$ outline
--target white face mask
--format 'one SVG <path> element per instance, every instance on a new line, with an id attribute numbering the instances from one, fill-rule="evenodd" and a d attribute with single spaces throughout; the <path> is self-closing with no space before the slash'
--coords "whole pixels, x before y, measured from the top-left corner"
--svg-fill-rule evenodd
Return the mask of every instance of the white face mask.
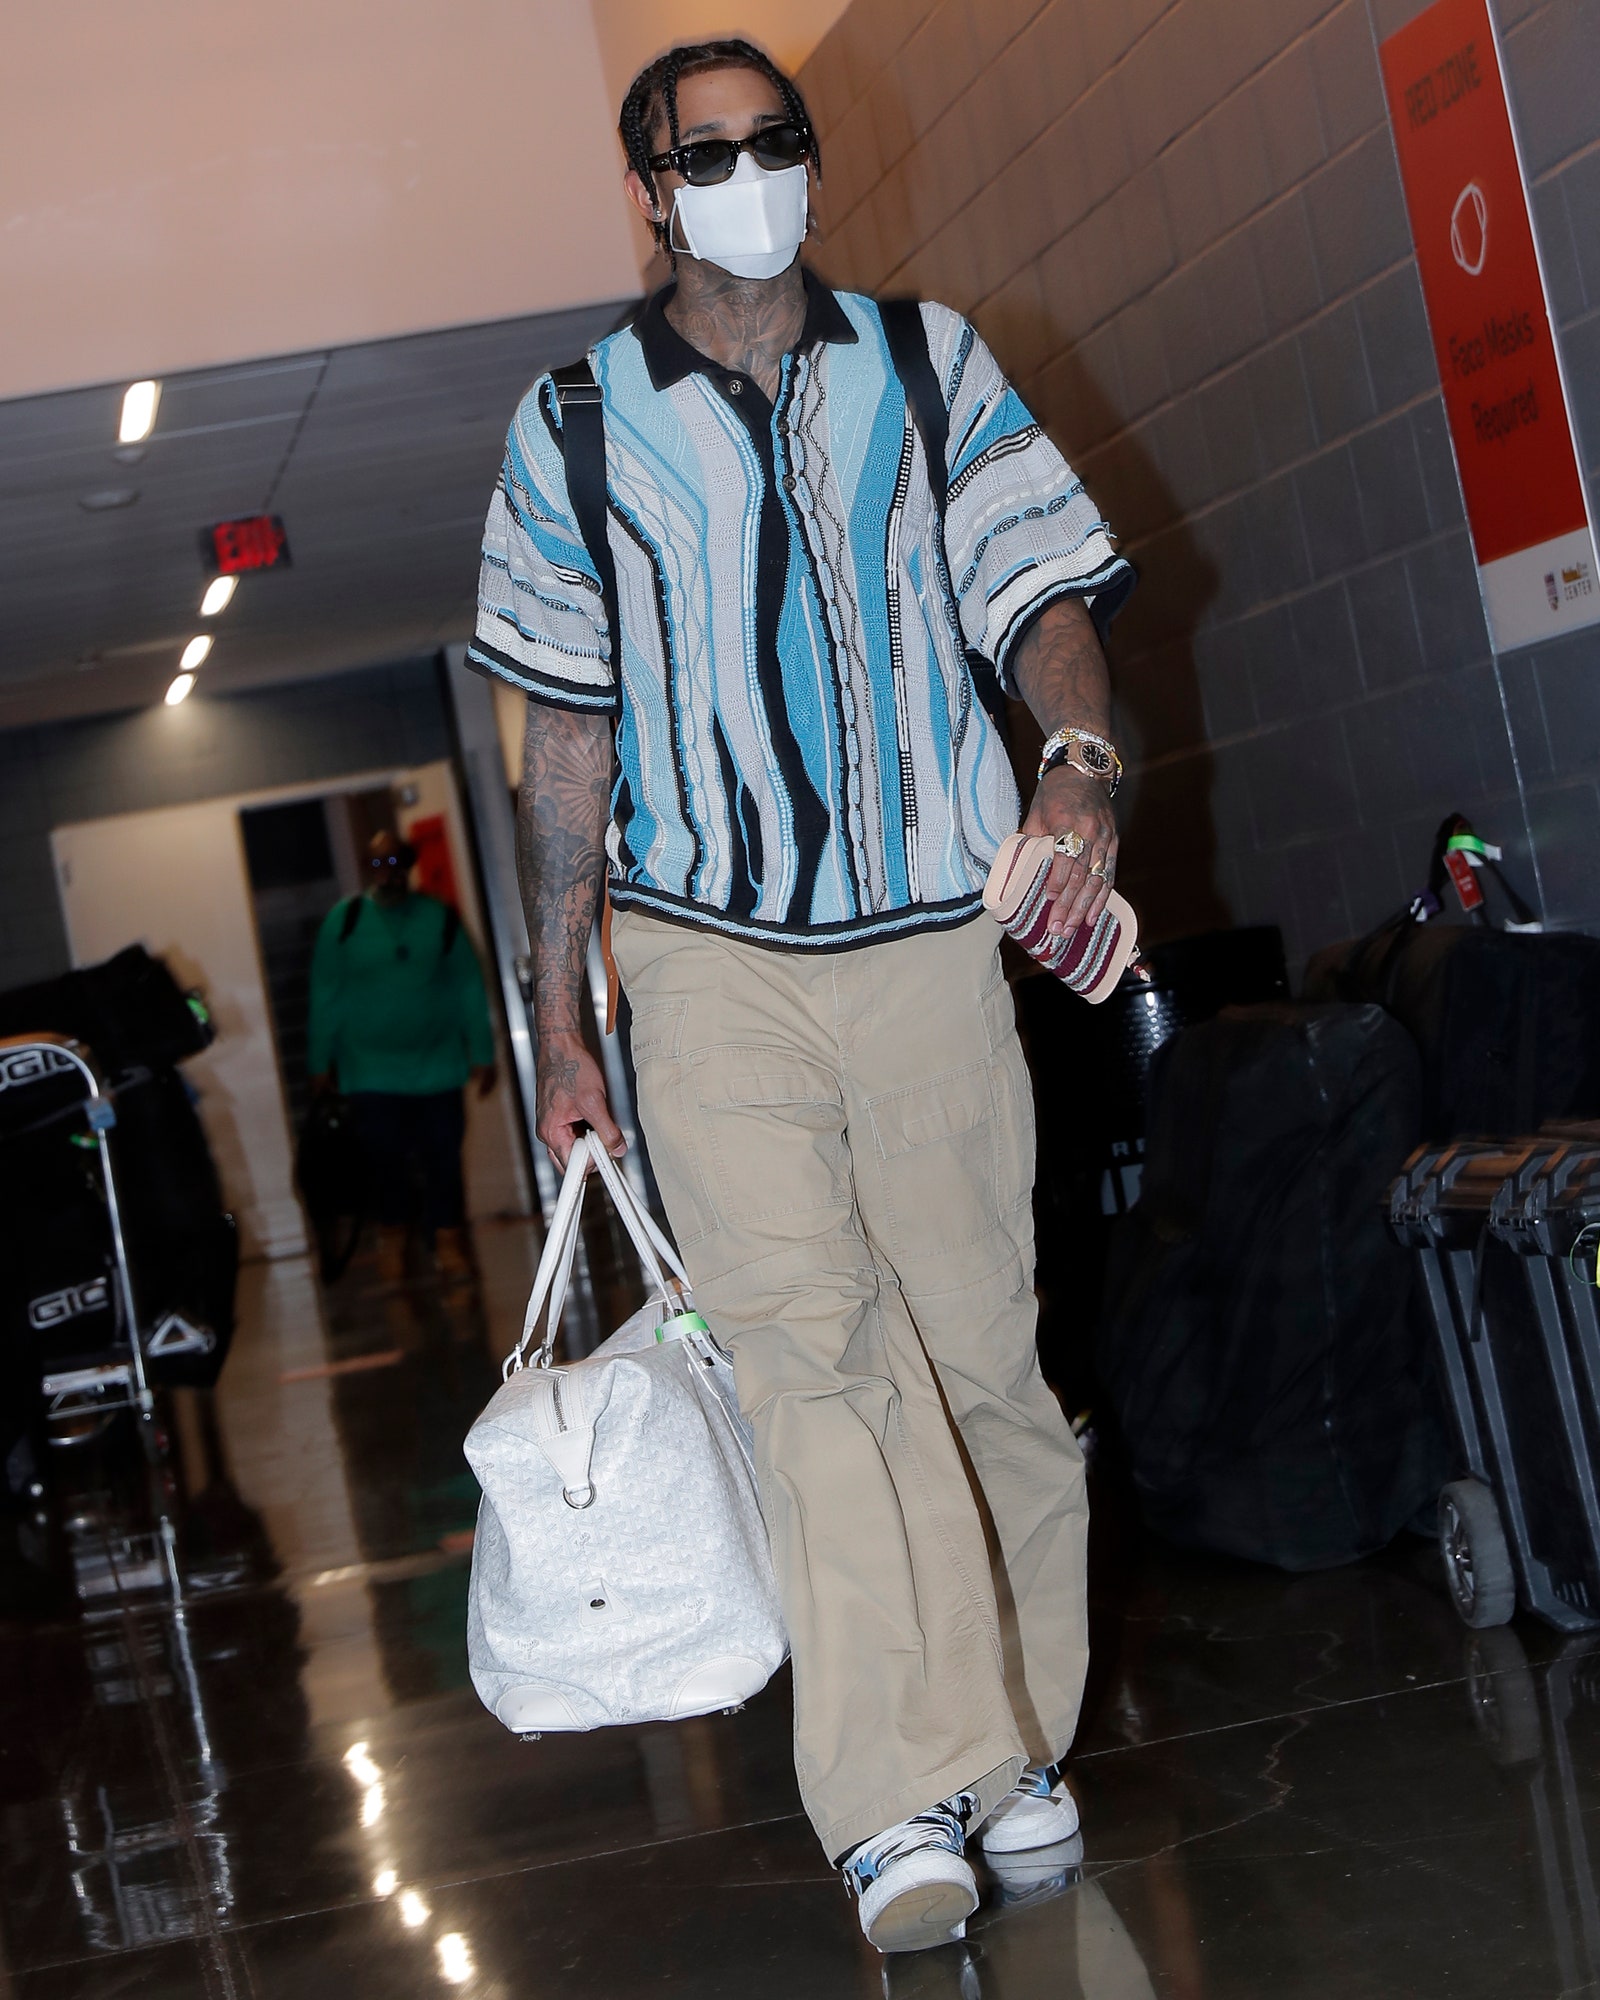
<path id="1" fill-rule="evenodd" d="M 808 171 L 804 163 L 776 171 L 765 170 L 747 151 L 739 154 L 734 174 L 726 182 L 704 187 L 682 185 L 675 191 L 673 236 L 682 235 L 681 249 L 742 279 L 760 280 L 778 276 L 793 263 L 806 233 L 808 210 Z"/>

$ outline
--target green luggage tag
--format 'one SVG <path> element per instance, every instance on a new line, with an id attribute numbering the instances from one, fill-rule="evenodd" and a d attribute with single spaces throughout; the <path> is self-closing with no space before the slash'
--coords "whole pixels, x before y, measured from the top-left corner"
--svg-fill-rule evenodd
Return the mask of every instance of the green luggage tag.
<path id="1" fill-rule="evenodd" d="M 701 1334 L 709 1337 L 710 1330 L 703 1318 L 698 1312 L 690 1310 L 676 1315 L 657 1328 L 655 1335 L 657 1343 L 662 1343 L 670 1339 L 683 1339 L 686 1335 Z"/>

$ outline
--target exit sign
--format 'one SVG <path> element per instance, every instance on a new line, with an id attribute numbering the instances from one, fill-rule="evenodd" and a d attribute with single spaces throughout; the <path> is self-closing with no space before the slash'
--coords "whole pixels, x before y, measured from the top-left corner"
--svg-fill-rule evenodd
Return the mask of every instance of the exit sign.
<path id="1" fill-rule="evenodd" d="M 207 558 L 218 573 L 226 575 L 289 566 L 290 559 L 285 529 L 281 518 L 274 515 L 259 515 L 219 523 L 202 532 L 202 540 Z"/>

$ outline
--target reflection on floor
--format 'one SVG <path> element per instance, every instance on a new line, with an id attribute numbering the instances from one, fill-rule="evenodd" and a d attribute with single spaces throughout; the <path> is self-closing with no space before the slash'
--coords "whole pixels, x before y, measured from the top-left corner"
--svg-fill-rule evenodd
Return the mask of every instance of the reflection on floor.
<path id="1" fill-rule="evenodd" d="M 1589 1849 L 1600 1840 L 1600 1648 L 1530 1629 L 1469 1637 L 1458 1627 L 1420 1542 L 1356 1569 L 1297 1579 L 1152 1549 L 1100 1511 L 1095 1680 L 1075 1771 L 1088 1849 L 992 1880 L 966 1945 L 887 1962 L 870 1953 L 799 1812 L 789 1761 L 786 1681 L 735 1717 L 522 1745 L 483 1714 L 466 1682 L 461 1620 L 476 1494 L 459 1446 L 517 1329 L 532 1259 L 525 1231 L 481 1230 L 482 1289 L 379 1295 L 359 1266 L 328 1296 L 298 1262 L 247 1270 L 242 1330 L 216 1399 L 180 1398 L 167 1492 L 128 1453 L 60 1454 L 56 1518 L 10 1530 L 0 1571 L 4 1718 L 0 1747 L 0 1993 L 20 1999 L 388 2000 L 433 1994 L 621 2000 L 644 1994 L 772 1999 L 1229 2000 L 1241 1995 L 1527 2000 L 1600 1993 L 1600 1914 Z M 610 1241 L 590 1239 L 587 1340 L 628 1308 L 631 1279 Z"/>

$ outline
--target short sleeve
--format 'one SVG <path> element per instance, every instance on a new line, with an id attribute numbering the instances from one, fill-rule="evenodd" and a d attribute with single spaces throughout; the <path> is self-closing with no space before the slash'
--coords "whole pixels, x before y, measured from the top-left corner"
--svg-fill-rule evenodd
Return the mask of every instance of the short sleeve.
<path id="1" fill-rule="evenodd" d="M 946 307 L 922 307 L 932 357 L 948 407 L 946 551 L 966 644 L 995 663 L 1009 691 L 1017 692 L 1008 672 L 1011 651 L 1028 624 L 1053 600 L 1069 595 L 1083 598 L 1102 635 L 1134 583 L 1133 567 L 1115 551 L 1110 529 L 1066 460 L 1036 422 L 971 324 Z"/>
<path id="2" fill-rule="evenodd" d="M 570 709 L 611 713 L 617 709 L 617 686 L 599 580 L 576 523 L 568 494 L 554 386 L 546 375 L 523 397 L 509 429 L 500 480 L 490 502 L 482 546 L 475 632 L 466 663 L 513 685 L 535 699 Z"/>

